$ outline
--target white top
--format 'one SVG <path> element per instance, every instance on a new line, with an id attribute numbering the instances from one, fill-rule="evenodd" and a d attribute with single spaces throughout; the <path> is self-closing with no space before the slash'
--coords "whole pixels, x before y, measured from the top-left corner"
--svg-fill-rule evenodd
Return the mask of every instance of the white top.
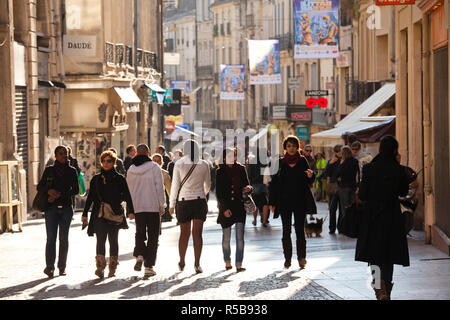
<path id="1" fill-rule="evenodd" d="M 146 162 L 139 166 L 131 165 L 127 173 L 126 179 L 130 192 L 135 213 L 150 212 L 162 212 L 166 206 L 163 181 L 161 168 L 153 162 Z"/>
<path id="2" fill-rule="evenodd" d="M 184 197 L 184 200 L 191 200 L 199 198 L 199 197 L 204 199 L 209 192 L 211 187 L 210 166 L 205 160 L 200 160 L 189 178 L 182 187 L 178 200 L 181 201 Z M 188 155 L 178 160 L 175 164 L 173 173 L 171 190 L 170 195 L 170 207 L 174 208 L 176 203 L 176 199 L 180 185 L 192 167 L 193 163 Z"/>

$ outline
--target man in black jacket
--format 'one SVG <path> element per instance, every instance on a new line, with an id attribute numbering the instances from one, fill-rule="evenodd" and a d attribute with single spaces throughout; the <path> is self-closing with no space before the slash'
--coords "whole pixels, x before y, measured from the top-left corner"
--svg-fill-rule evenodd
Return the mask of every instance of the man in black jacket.
<path id="1" fill-rule="evenodd" d="M 56 241 L 59 227 L 59 257 L 58 266 L 60 275 L 65 275 L 65 271 L 68 251 L 68 238 L 70 226 L 73 215 L 72 196 L 78 194 L 79 190 L 77 172 L 75 168 L 69 166 L 68 159 L 68 151 L 66 147 L 62 146 L 58 146 L 55 150 L 55 155 L 56 159 L 54 165 L 46 168 L 40 181 L 37 187 L 38 191 L 46 190 L 48 194 L 48 208 L 45 212 L 45 220 L 47 236 L 46 251 L 46 267 L 44 271 L 50 278 L 54 275 L 54 265 L 56 258 Z"/>
<path id="2" fill-rule="evenodd" d="M 162 169 L 167 170 L 170 163 L 172 161 L 166 152 L 166 150 L 164 146 L 160 145 L 156 150 L 156 153 L 159 153 L 163 158 L 163 162 Z"/>
<path id="3" fill-rule="evenodd" d="M 132 165 L 132 161 L 135 156 L 136 156 L 137 152 L 136 147 L 133 145 L 129 145 L 126 149 L 127 156 L 126 157 L 123 163 L 124 165 L 125 170 L 128 171 L 129 167 Z"/>
<path id="4" fill-rule="evenodd" d="M 330 178 L 328 182 L 328 191 L 332 185 L 336 186 L 334 194 L 328 194 L 329 198 L 329 210 L 330 214 L 329 231 L 330 234 L 334 234 L 336 230 L 336 212 L 338 208 L 339 204 L 339 195 L 337 192 L 337 169 L 339 166 L 342 157 L 341 152 L 342 145 L 335 145 L 333 149 L 334 155 L 332 159 L 328 161 L 325 171 L 318 177 L 319 180 L 325 178 Z M 338 221 L 341 221 L 343 213 L 339 212 L 339 216 Z"/>

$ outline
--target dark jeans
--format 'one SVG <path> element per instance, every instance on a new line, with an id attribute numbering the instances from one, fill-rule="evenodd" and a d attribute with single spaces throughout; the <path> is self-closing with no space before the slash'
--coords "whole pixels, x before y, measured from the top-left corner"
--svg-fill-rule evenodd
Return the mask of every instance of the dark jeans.
<path id="1" fill-rule="evenodd" d="M 339 205 L 339 195 L 337 192 L 335 195 L 331 195 L 329 201 L 329 211 L 330 215 L 329 230 L 332 233 L 336 231 L 336 215 Z M 342 225 L 339 223 L 342 219 L 342 212 L 339 209 L 338 226 Z"/>
<path id="2" fill-rule="evenodd" d="M 160 232 L 160 214 L 156 212 L 145 212 L 135 214 L 136 224 L 136 231 L 135 242 L 134 257 L 143 256 L 144 258 L 144 267 L 153 267 L 156 262 L 157 251 L 158 245 L 158 240 Z M 147 244 L 144 242 L 147 241 Z"/>
<path id="3" fill-rule="evenodd" d="M 338 223 L 338 230 L 342 229 L 340 228 L 341 224 L 339 224 L 339 222 L 343 223 L 342 222 L 345 214 L 345 208 L 350 206 L 355 198 L 355 188 L 339 187 L 339 200 L 340 206 L 339 208 L 340 214 L 339 213 L 340 218 L 340 222 L 339 220 Z"/>
<path id="4" fill-rule="evenodd" d="M 291 239 L 292 221 L 292 215 L 294 215 L 296 237 L 297 255 L 298 259 L 306 258 L 306 242 L 304 229 L 304 225 L 306 216 L 303 212 L 295 211 L 291 212 L 293 211 L 285 210 L 279 215 L 281 215 L 283 230 L 283 235 L 282 240 L 284 255 L 286 260 L 291 260 L 292 256 L 292 243 Z"/>
<path id="5" fill-rule="evenodd" d="M 105 255 L 106 251 L 106 247 L 105 247 L 107 238 L 109 240 L 110 252 L 110 257 L 118 256 L 119 248 L 118 239 L 119 227 L 115 226 L 108 223 L 102 219 L 97 219 L 95 227 L 95 231 L 97 238 L 97 244 L 96 251 L 97 255 Z"/>
<path id="6" fill-rule="evenodd" d="M 58 227 L 59 229 L 59 250 L 58 269 L 66 269 L 67 258 L 69 243 L 69 230 L 74 212 L 72 206 L 66 206 L 62 208 L 52 207 L 45 212 L 45 221 L 47 237 L 46 248 L 46 266 L 49 268 L 54 269 L 55 259 L 56 261 L 56 242 L 58 234 Z"/>

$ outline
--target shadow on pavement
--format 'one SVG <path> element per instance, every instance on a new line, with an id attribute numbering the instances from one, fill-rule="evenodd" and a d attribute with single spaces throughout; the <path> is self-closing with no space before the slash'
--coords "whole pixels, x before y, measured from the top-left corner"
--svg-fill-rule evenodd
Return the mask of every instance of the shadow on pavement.
<path id="1" fill-rule="evenodd" d="M 116 279 L 110 282 L 104 282 L 108 278 L 102 279 L 96 279 L 83 282 L 79 284 L 71 285 L 60 285 L 56 287 L 47 286 L 29 296 L 33 300 L 41 300 L 53 298 L 65 298 L 72 299 L 89 295 L 105 295 L 110 293 L 128 288 L 134 283 L 140 280 L 136 277 L 123 279 Z"/>
<path id="2" fill-rule="evenodd" d="M 164 292 L 168 290 L 172 287 L 182 283 L 186 278 L 177 278 L 182 272 L 178 272 L 173 275 L 167 278 L 155 281 L 150 278 L 143 283 L 136 286 L 122 293 L 119 299 L 133 299 L 145 296 L 154 295 Z M 151 281 L 150 283 L 147 282 Z"/>
<path id="3" fill-rule="evenodd" d="M 226 271 L 221 271 L 213 274 L 207 277 L 197 279 L 191 284 L 178 288 L 169 294 L 172 296 L 182 296 L 188 293 L 193 292 L 197 292 L 209 289 L 217 288 L 226 283 L 231 281 L 226 279 L 236 273 L 230 273 L 225 275 L 221 277 L 216 277 Z"/>
<path id="4" fill-rule="evenodd" d="M 52 280 L 50 278 L 46 277 L 47 278 L 40 279 L 14 286 L 0 289 L 0 298 L 4 298 L 17 295 L 23 292 L 24 291 L 31 289 L 37 286 L 50 280 Z"/>
<path id="5" fill-rule="evenodd" d="M 264 292 L 279 289 L 287 288 L 290 281 L 295 281 L 301 277 L 293 277 L 293 273 L 297 271 L 291 271 L 279 277 L 276 276 L 281 272 L 276 271 L 271 274 L 263 278 L 256 279 L 252 281 L 242 281 L 240 285 L 239 292 L 243 294 L 239 297 L 252 297 Z"/>

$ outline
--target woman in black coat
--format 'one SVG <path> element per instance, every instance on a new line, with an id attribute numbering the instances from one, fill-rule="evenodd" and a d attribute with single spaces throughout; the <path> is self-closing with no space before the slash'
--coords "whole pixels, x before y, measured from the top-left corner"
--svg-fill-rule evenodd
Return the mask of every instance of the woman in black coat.
<path id="1" fill-rule="evenodd" d="M 298 138 L 294 136 L 288 136 L 283 143 L 283 149 L 286 151 L 284 157 L 280 160 L 278 173 L 272 177 L 269 187 L 269 204 L 274 212 L 274 219 L 281 215 L 283 230 L 283 235 L 282 242 L 285 259 L 284 267 L 288 269 L 291 265 L 292 251 L 291 231 L 292 227 L 292 213 L 294 214 L 296 235 L 297 255 L 300 268 L 303 269 L 306 264 L 306 242 L 304 230 L 304 226 L 306 214 L 316 214 L 317 210 L 315 202 L 309 186 L 314 182 L 315 176 L 308 163 L 305 157 L 301 156 L 299 152 L 300 147 L 300 143 Z"/>
<path id="2" fill-rule="evenodd" d="M 237 163 L 237 153 L 236 149 L 227 148 L 223 152 L 223 161 L 216 173 L 216 193 L 219 209 L 219 215 L 217 220 L 217 224 L 221 224 L 223 232 L 222 245 L 226 271 L 231 269 L 231 250 L 230 246 L 231 234 L 231 226 L 236 225 L 236 264 L 237 272 L 241 272 L 246 270 L 242 265 L 244 253 L 244 235 L 246 216 L 246 212 L 244 207 L 243 192 L 249 193 L 252 191 L 245 166 Z"/>
<path id="3" fill-rule="evenodd" d="M 339 202 L 339 216 L 337 228 L 339 233 L 341 233 L 342 227 L 343 218 L 345 215 L 345 211 L 347 207 L 351 206 L 355 198 L 355 194 L 357 187 L 357 182 L 359 182 L 359 164 L 358 160 L 353 157 L 352 151 L 350 147 L 345 146 L 341 149 L 342 157 L 339 165 L 336 170 L 336 176 L 338 184 Z"/>
<path id="4" fill-rule="evenodd" d="M 406 195 L 408 191 L 408 181 L 405 171 L 395 159 L 398 152 L 398 143 L 393 136 L 387 136 L 381 140 L 379 154 L 368 164 L 363 167 L 362 180 L 358 194 L 359 198 L 366 203 L 360 223 L 360 228 L 357 243 L 355 261 L 368 262 L 374 271 L 374 289 L 378 300 L 389 300 L 392 287 L 393 268 L 394 264 L 409 266 L 409 257 L 407 239 L 403 218 L 398 198 Z"/>
<path id="5" fill-rule="evenodd" d="M 93 236 L 95 232 L 97 237 L 96 260 L 97 269 L 95 273 L 99 278 L 103 278 L 106 266 L 105 251 L 106 253 L 105 244 L 108 237 L 110 247 L 109 268 L 109 277 L 113 277 L 118 264 L 118 237 L 119 229 L 128 229 L 128 225 L 124 216 L 122 223 L 118 224 L 111 222 L 99 217 L 101 202 L 109 203 L 115 213 L 123 211 L 122 202 L 127 202 L 127 215 L 131 220 L 134 219 L 134 210 L 130 193 L 125 178 L 115 170 L 114 166 L 117 159 L 117 155 L 111 151 L 104 151 L 101 156 L 102 169 L 100 174 L 95 175 L 91 180 L 89 194 L 87 199 L 82 217 L 83 226 L 88 224 L 88 236 Z M 88 212 L 93 204 L 92 212 L 88 223 Z"/>

